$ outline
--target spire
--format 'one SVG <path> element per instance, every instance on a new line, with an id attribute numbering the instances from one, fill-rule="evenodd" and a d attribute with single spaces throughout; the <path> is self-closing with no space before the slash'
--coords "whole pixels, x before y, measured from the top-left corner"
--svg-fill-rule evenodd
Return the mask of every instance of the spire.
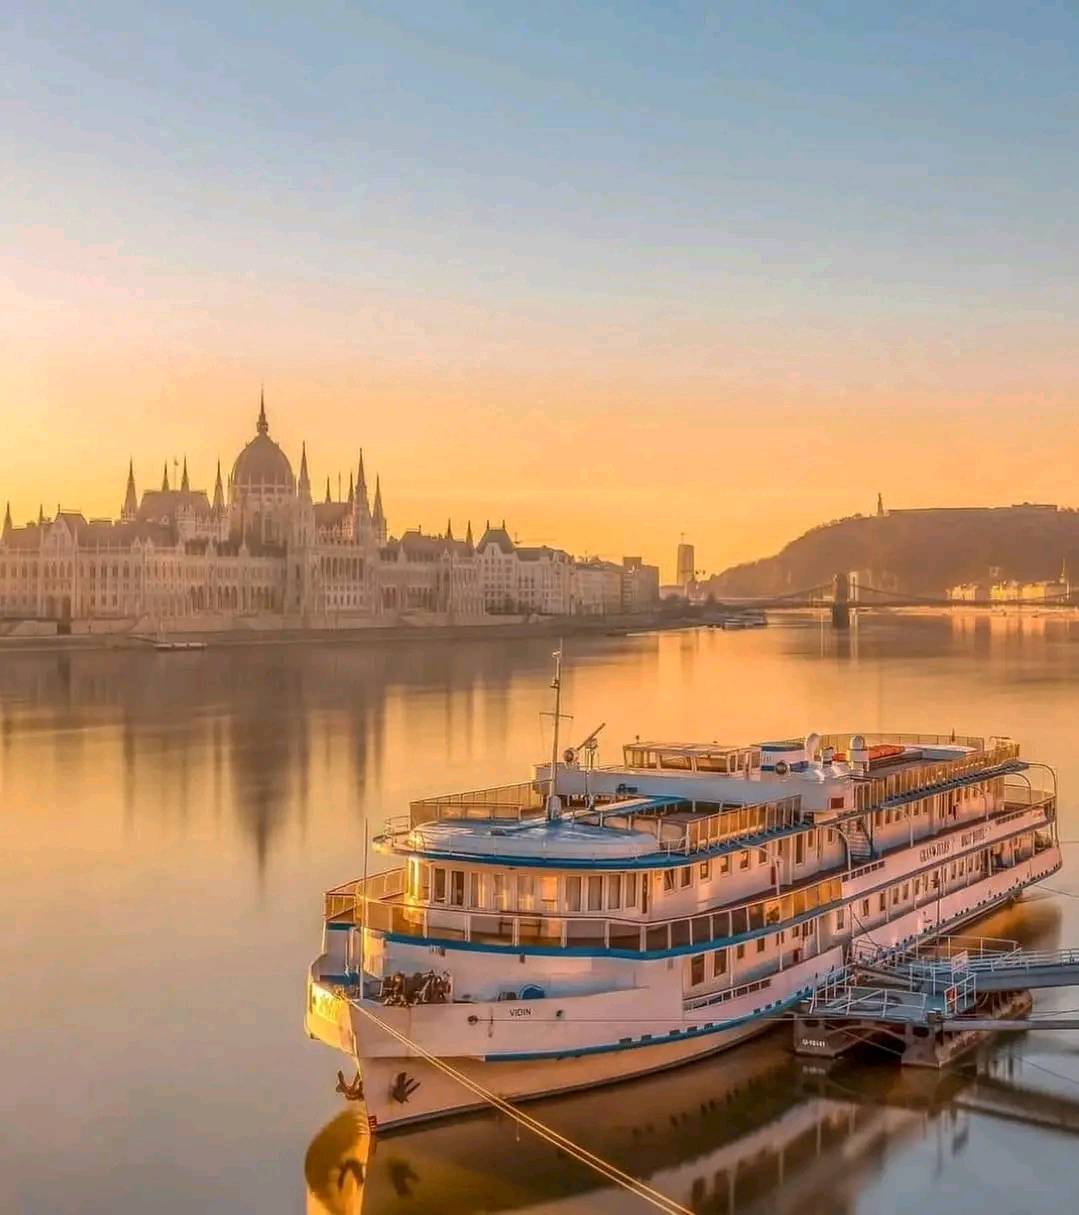
<path id="1" fill-rule="evenodd" d="M 213 502 L 213 509 L 215 513 L 219 513 L 223 511 L 224 507 L 224 497 L 221 472 L 220 460 L 218 459 Z"/>
<path id="2" fill-rule="evenodd" d="M 183 462 L 182 478 L 181 483 L 181 491 L 185 492 L 189 492 L 190 488 L 187 464 L 186 456 L 185 454 Z"/>
<path id="3" fill-rule="evenodd" d="M 12 520 L 10 506 L 10 501 L 7 501 L 3 525 L 2 533 L 0 533 L 0 539 L 6 540 L 12 531 Z"/>
<path id="4" fill-rule="evenodd" d="M 454 539 L 452 529 L 452 521 L 448 517 L 445 538 L 451 541 Z"/>
<path id="5" fill-rule="evenodd" d="M 302 448 L 301 462 L 298 485 L 298 493 L 301 499 L 306 501 L 310 501 L 311 493 L 306 454 L 306 445 L 304 441 Z"/>
<path id="6" fill-rule="evenodd" d="M 882 493 L 878 492 L 877 505 L 876 513 L 878 517 L 883 517 L 885 513 L 883 502 Z"/>
<path id="7" fill-rule="evenodd" d="M 376 536 L 379 542 L 384 542 L 386 537 L 386 523 L 383 508 L 380 484 L 380 478 L 376 476 L 376 485 L 372 518 L 374 524 Z"/>
<path id="8" fill-rule="evenodd" d="M 137 512 L 137 495 L 133 470 L 133 459 L 129 459 L 129 471 L 127 481 L 125 497 L 121 513 L 121 520 L 133 520 Z"/>
<path id="9" fill-rule="evenodd" d="M 327 475 L 326 484 L 325 499 L 325 503 L 329 504 L 332 500 L 331 498 L 330 479 Z"/>
<path id="10" fill-rule="evenodd" d="M 40 526 L 44 524 L 45 520 L 43 509 L 43 504 L 39 504 L 39 508 L 38 525 Z"/>
<path id="11" fill-rule="evenodd" d="M 168 477 L 168 463 L 166 459 L 164 466 L 162 488 L 162 492 L 169 492 L 170 487 Z"/>
<path id="12" fill-rule="evenodd" d="M 359 458 L 356 488 L 356 493 L 357 503 L 365 513 L 370 513 L 370 507 L 368 497 L 368 492 L 366 483 L 363 452 L 361 447 Z"/>
<path id="13" fill-rule="evenodd" d="M 260 409 L 257 424 L 257 433 L 265 436 L 268 432 L 268 425 L 265 408 L 264 399 L 264 387 L 260 389 Z"/>
<path id="14" fill-rule="evenodd" d="M 473 533 L 470 519 L 467 524 L 466 537 L 466 543 L 470 549 L 474 547 Z"/>
<path id="15" fill-rule="evenodd" d="M 353 505 L 355 500 L 354 484 L 352 473 L 350 469 L 350 475 L 348 497 L 347 501 L 349 505 Z"/>

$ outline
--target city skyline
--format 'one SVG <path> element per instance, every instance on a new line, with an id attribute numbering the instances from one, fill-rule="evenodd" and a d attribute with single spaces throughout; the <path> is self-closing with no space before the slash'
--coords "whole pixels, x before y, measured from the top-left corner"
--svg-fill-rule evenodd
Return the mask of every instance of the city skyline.
<path id="1" fill-rule="evenodd" d="M 146 476 L 166 454 L 205 471 L 244 437 L 244 405 L 264 380 L 283 444 L 329 455 L 343 434 L 375 450 L 402 517 L 431 525 L 505 510 L 530 542 L 553 536 L 576 551 L 661 553 L 668 577 L 677 534 L 686 531 L 709 572 L 758 555 L 876 495 L 913 505 L 1072 500 L 1072 455 L 1079 439 L 1073 347 L 1079 175 L 1074 161 L 1076 14 L 991 4 L 945 13 L 923 3 L 896 12 L 825 4 L 817 10 L 627 4 L 617 12 L 556 5 L 531 15 L 482 5 L 243 12 L 114 4 L 89 15 L 51 5 L 15 5 L 7 24 L 10 112 L 3 139 L 7 249 L 0 283 L 5 357 L 0 363 L 0 494 L 25 518 L 49 483 L 91 515 L 113 510 L 116 437 Z M 978 475 L 956 475 L 956 451 Z"/>

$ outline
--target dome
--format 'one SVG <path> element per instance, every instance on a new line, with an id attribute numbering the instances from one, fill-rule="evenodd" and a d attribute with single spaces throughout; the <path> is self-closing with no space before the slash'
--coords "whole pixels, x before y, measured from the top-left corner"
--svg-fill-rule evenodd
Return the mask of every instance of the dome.
<path id="1" fill-rule="evenodd" d="M 289 460 L 280 447 L 269 437 L 264 404 L 261 404 L 257 427 L 258 434 L 242 449 L 233 466 L 232 481 L 234 490 L 270 489 L 295 492 L 295 480 Z"/>

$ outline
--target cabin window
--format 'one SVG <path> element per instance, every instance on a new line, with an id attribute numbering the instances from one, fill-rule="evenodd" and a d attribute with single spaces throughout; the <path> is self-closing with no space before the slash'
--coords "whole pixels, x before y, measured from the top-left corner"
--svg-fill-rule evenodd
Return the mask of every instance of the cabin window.
<path id="1" fill-rule="evenodd" d="M 445 869 L 438 867 L 433 867 L 434 885 L 433 901 L 437 903 L 444 903 L 446 900 L 446 873 Z"/>
<path id="2" fill-rule="evenodd" d="M 663 871 L 663 889 L 665 894 L 671 893 L 675 888 L 675 874 L 673 869 L 668 868 Z"/>
<path id="3" fill-rule="evenodd" d="M 891 892 L 892 898 L 892 904 L 895 905 L 899 902 L 900 891 L 898 886 L 892 888 Z"/>
<path id="4" fill-rule="evenodd" d="M 661 769 L 678 770 L 690 770 L 691 764 L 689 756 L 676 754 L 660 754 L 659 765 Z"/>
<path id="5" fill-rule="evenodd" d="M 845 919 L 844 908 L 839 908 L 835 914 L 835 926 L 837 931 L 843 930 L 845 926 Z"/>
<path id="6" fill-rule="evenodd" d="M 707 860 L 699 865 L 699 878 L 703 881 L 709 880 L 711 876 L 711 860 Z"/>
<path id="7" fill-rule="evenodd" d="M 842 809 L 844 804 L 844 799 L 842 795 L 831 796 L 829 800 L 829 809 Z"/>
<path id="8" fill-rule="evenodd" d="M 567 911 L 581 911 L 582 879 L 578 876 L 567 876 L 565 880 L 565 899 Z"/>
<path id="9" fill-rule="evenodd" d="M 698 756 L 697 765 L 698 771 L 702 771 L 716 773 L 727 773 L 728 769 L 726 756 L 703 756 Z"/>
<path id="10" fill-rule="evenodd" d="M 739 855 L 739 870 L 745 870 L 749 869 L 751 861 L 751 855 L 749 851 L 742 851 Z"/>
<path id="11" fill-rule="evenodd" d="M 756 952 L 759 954 L 764 952 L 766 947 L 766 937 L 758 937 L 756 941 Z"/>
<path id="12" fill-rule="evenodd" d="M 886 893 L 882 891 L 879 896 L 879 911 L 883 913 L 887 910 Z"/>
<path id="13" fill-rule="evenodd" d="M 904 883 L 902 888 L 902 892 L 901 897 L 904 902 L 908 900 L 910 894 L 909 887 L 909 883 Z"/>
<path id="14" fill-rule="evenodd" d="M 705 960 L 704 955 L 696 955 L 691 958 L 690 973 L 690 981 L 692 986 L 696 986 L 702 984 L 705 978 Z"/>
<path id="15" fill-rule="evenodd" d="M 558 900 L 558 878 L 553 875 L 546 875 L 540 878 L 539 884 L 540 888 L 539 892 L 544 911 L 553 912 L 557 910 Z"/>
<path id="16" fill-rule="evenodd" d="M 587 880 L 588 911 L 603 911 L 603 875 L 590 875 Z"/>
<path id="17" fill-rule="evenodd" d="M 463 871 L 455 870 L 451 870 L 450 897 L 450 904 L 456 906 L 463 906 L 465 899 L 465 875 Z"/>
<path id="18" fill-rule="evenodd" d="M 863 899 L 861 906 L 861 914 L 863 918 L 868 918 L 870 914 L 870 901 L 867 899 Z"/>
<path id="19" fill-rule="evenodd" d="M 617 874 L 608 875 L 607 884 L 607 907 L 612 910 L 617 909 L 621 906 L 621 875 Z"/>
<path id="20" fill-rule="evenodd" d="M 712 971 L 713 977 L 719 977 L 727 972 L 727 951 L 723 949 L 714 952 L 712 956 Z"/>
<path id="21" fill-rule="evenodd" d="M 832 829 L 828 829 L 826 839 L 827 844 L 834 844 L 835 840 L 835 831 Z"/>
<path id="22" fill-rule="evenodd" d="M 517 905 L 520 910 L 534 910 L 535 889 L 534 879 L 532 875 L 519 874 L 517 878 Z"/>
<path id="23" fill-rule="evenodd" d="M 624 906 L 631 908 L 636 906 L 637 902 L 637 874 L 627 874 L 624 878 Z"/>
<path id="24" fill-rule="evenodd" d="M 500 910 L 508 910 L 508 888 L 507 877 L 505 874 L 497 873 L 492 876 L 493 898 L 495 909 Z"/>
<path id="25" fill-rule="evenodd" d="M 805 834 L 798 834 L 795 838 L 795 850 L 794 861 L 795 865 L 800 865 L 804 862 L 805 856 Z"/>
<path id="26" fill-rule="evenodd" d="M 475 871 L 469 874 L 468 884 L 469 886 L 469 907 L 476 908 L 482 906 L 481 882 L 481 875 Z"/>
<path id="27" fill-rule="evenodd" d="M 680 887 L 685 888 L 691 886 L 692 876 L 692 871 L 690 866 L 684 866 L 679 869 L 679 883 Z"/>

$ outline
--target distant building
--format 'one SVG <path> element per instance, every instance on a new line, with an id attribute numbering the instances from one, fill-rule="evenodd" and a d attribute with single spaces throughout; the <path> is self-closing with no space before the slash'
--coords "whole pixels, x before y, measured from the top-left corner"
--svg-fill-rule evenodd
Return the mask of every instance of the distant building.
<path id="1" fill-rule="evenodd" d="M 682 542 L 677 546 L 676 561 L 676 583 L 686 590 L 695 579 L 695 550 L 692 544 Z"/>
<path id="2" fill-rule="evenodd" d="M 396 539 L 389 535 L 379 478 L 369 498 L 362 452 L 345 496 L 333 499 L 328 480 L 324 500 L 314 502 L 305 447 L 297 476 L 284 452 L 270 436 L 264 401 L 260 405 L 255 435 L 237 456 L 226 482 L 218 465 L 213 492 L 192 488 L 185 459 L 179 488 L 171 488 L 167 463 L 159 488 L 137 494 L 134 469 L 130 462 L 119 520 L 88 520 L 79 512 L 59 509 L 50 521 L 40 509 L 37 521 L 16 528 L 7 509 L 0 534 L 0 620 L 53 620 L 65 628 L 134 629 L 259 627 L 260 623 L 303 628 L 396 621 L 402 617 L 428 614 L 443 622 L 478 619 L 489 614 L 545 615 L 604 614 L 651 609 L 658 595 L 658 571 L 634 557 L 620 564 L 576 561 L 562 548 L 516 545 L 504 526 L 487 528 L 476 545 L 469 524 L 464 539 L 456 539 L 450 522 L 442 536 L 411 529 Z"/>

